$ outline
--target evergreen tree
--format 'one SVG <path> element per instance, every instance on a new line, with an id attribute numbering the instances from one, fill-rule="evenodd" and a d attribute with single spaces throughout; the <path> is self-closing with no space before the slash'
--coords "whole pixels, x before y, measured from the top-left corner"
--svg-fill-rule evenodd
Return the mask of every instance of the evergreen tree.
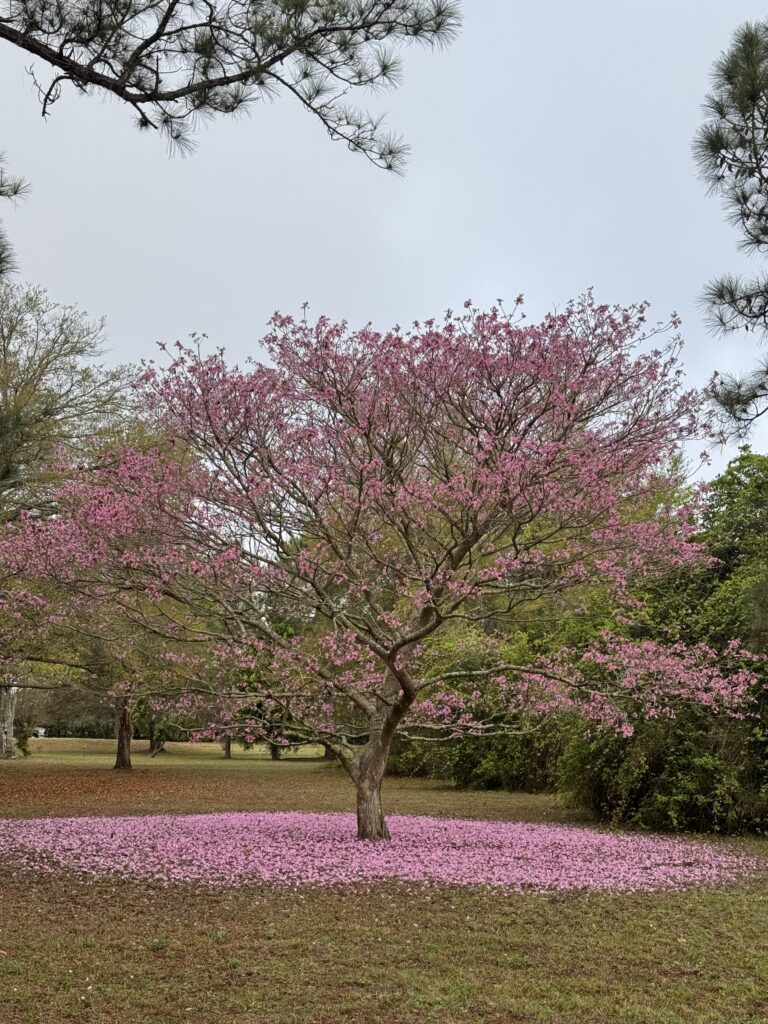
<path id="1" fill-rule="evenodd" d="M 24 196 L 28 187 L 24 179 L 9 173 L 6 168 L 4 157 L 0 153 L 0 198 L 16 199 Z M 2 224 L 0 224 L 0 280 L 5 278 L 16 270 L 16 262 L 13 250 Z"/>
<path id="2" fill-rule="evenodd" d="M 53 77 L 37 84 L 45 116 L 67 82 L 83 92 L 109 93 L 133 109 L 139 127 L 157 129 L 175 146 L 188 146 L 196 124 L 207 117 L 240 113 L 256 100 L 287 92 L 320 120 L 332 138 L 341 140 L 379 166 L 398 170 L 406 151 L 401 140 L 383 130 L 381 119 L 348 104 L 347 97 L 354 88 L 375 89 L 398 83 L 400 65 L 395 51 L 404 43 L 417 40 L 432 44 L 448 42 L 459 25 L 459 4 L 450 0 L 226 0 L 220 3 L 195 0 L 1 0 L 0 5 L 0 37 L 50 66 Z"/>
<path id="3" fill-rule="evenodd" d="M 768 254 L 768 23 L 745 23 L 736 31 L 730 47 L 715 62 L 712 73 L 712 90 L 704 102 L 705 118 L 694 139 L 693 152 L 701 177 L 712 193 L 721 197 L 730 221 L 740 231 L 740 247 L 747 252 L 762 255 Z M 763 337 L 768 333 L 768 275 L 760 274 L 748 279 L 732 274 L 725 274 L 706 285 L 703 300 L 712 328 L 719 332 L 752 331 Z M 713 388 L 715 398 L 742 433 L 768 409 L 768 360 L 763 360 L 750 374 L 740 377 L 724 373 Z"/>

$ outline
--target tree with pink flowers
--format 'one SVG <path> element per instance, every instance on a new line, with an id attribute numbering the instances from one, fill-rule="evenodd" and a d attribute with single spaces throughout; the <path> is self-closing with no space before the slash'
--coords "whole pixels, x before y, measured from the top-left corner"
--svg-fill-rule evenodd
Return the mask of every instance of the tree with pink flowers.
<path id="1" fill-rule="evenodd" d="M 518 663 L 510 654 L 508 628 L 542 608 L 574 607 L 576 595 L 599 582 L 622 607 L 632 606 L 632 582 L 698 560 L 693 509 L 668 502 L 668 468 L 682 443 L 703 433 L 698 396 L 682 387 L 677 340 L 664 326 L 646 328 L 645 306 L 605 307 L 587 296 L 532 326 L 514 310 L 467 311 L 387 333 L 275 315 L 264 343 L 271 362 L 230 367 L 222 354 L 179 345 L 164 367 L 147 365 L 136 387 L 167 440 L 161 450 L 122 449 L 97 469 L 75 475 L 59 496 L 63 513 L 54 522 L 15 526 L 5 554 L 19 570 L 116 604 L 133 620 L 190 651 L 185 710 L 214 705 L 218 729 L 274 739 L 275 722 L 287 723 L 292 737 L 323 742 L 334 750 L 356 786 L 359 838 L 388 839 L 380 792 L 390 746 L 397 731 L 424 737 L 482 735 L 574 706 L 599 724 L 629 730 L 628 707 L 672 715 L 676 701 L 690 700 L 738 711 L 754 678 L 735 648 L 731 674 L 723 674 L 713 650 L 632 645 L 610 637 L 594 651 Z M 448 664 L 442 639 L 450 633 L 456 662 Z"/>

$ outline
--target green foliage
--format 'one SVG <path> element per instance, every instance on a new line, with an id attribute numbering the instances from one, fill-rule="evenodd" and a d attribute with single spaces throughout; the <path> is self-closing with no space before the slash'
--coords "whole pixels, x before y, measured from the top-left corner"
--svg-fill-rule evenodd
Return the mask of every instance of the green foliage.
<path id="1" fill-rule="evenodd" d="M 705 530 L 704 536 L 712 554 L 723 562 L 726 569 L 730 569 L 760 548 L 768 533 L 768 456 L 753 453 L 748 445 L 742 445 L 739 456 L 731 461 L 723 473 L 711 484 L 704 524 Z"/>
<path id="2" fill-rule="evenodd" d="M 768 22 L 742 24 L 735 33 L 730 46 L 714 63 L 711 76 L 712 89 L 705 102 L 705 120 L 694 138 L 693 151 L 700 175 L 710 191 L 721 198 L 729 220 L 739 231 L 741 249 L 764 256 L 768 250 L 768 161 L 765 142 L 768 125 Z M 725 274 L 707 284 L 703 298 L 713 329 L 724 332 L 740 329 L 755 331 L 764 336 L 768 330 L 768 277 L 762 273 L 746 279 L 734 274 Z M 727 374 L 721 377 L 714 390 L 714 396 L 739 429 L 746 431 L 752 422 L 765 411 L 768 394 L 768 363 L 764 360 L 755 370 L 743 378 Z"/>
<path id="3" fill-rule="evenodd" d="M 0 153 L 0 198 L 15 199 L 23 198 L 28 193 L 28 185 L 23 179 L 8 172 L 5 161 L 4 156 Z M 15 254 L 2 225 L 0 223 L 0 280 L 15 272 L 17 268 Z"/>
<path id="4" fill-rule="evenodd" d="M 689 830 L 725 833 L 768 830 L 768 698 L 763 697 L 750 718 L 718 717 L 700 707 L 680 707 L 677 717 L 635 721 L 635 733 L 629 740 L 607 730 L 599 731 L 575 715 L 562 715 L 526 735 L 464 740 L 447 745 L 400 741 L 392 757 L 392 770 L 399 774 L 445 778 L 467 788 L 537 791 L 556 790 L 563 799 L 607 822 L 659 830 Z M 644 604 L 623 628 L 635 635 L 669 642 L 706 643 L 717 649 L 736 639 L 755 652 L 768 652 L 768 458 L 745 447 L 711 486 L 700 538 L 713 558 L 699 567 L 648 580 L 638 592 Z M 539 617 L 510 635 L 508 644 L 517 662 L 564 646 L 583 647 L 605 628 L 620 629 L 611 618 L 606 594 L 595 588 L 579 597 L 578 614 L 543 606 Z M 442 639 L 446 664 L 463 660 L 468 668 L 474 667 L 472 634 L 458 630 Z"/>
<path id="5" fill-rule="evenodd" d="M 468 741 L 455 759 L 452 778 L 462 787 L 479 789 L 504 789 L 532 792 L 550 791 L 554 789 L 556 768 L 562 747 L 563 729 L 559 722 L 550 722 L 541 729 L 520 735 L 503 736 L 481 740 Z"/>
<path id="6" fill-rule="evenodd" d="M 465 742 L 444 743 L 440 742 L 431 743 L 426 741 L 414 740 L 397 735 L 393 742 L 387 768 L 388 774 L 398 776 L 444 779 L 449 780 L 453 778 L 454 763 Z"/>
<path id="7" fill-rule="evenodd" d="M 441 778 L 452 781 L 465 788 L 476 789 L 503 789 L 531 792 L 551 791 L 555 787 L 558 763 L 568 728 L 567 719 L 550 720 L 541 728 L 515 735 L 468 739 L 448 744 L 399 739 L 390 757 L 389 770 L 391 774 L 408 776 Z"/>
<path id="8" fill-rule="evenodd" d="M 31 726 L 25 722 L 17 722 L 14 731 L 14 739 L 15 747 L 24 758 L 29 757 L 31 753 L 29 745 L 29 741 L 32 735 Z"/>
<path id="9" fill-rule="evenodd" d="M 114 715 L 105 714 L 102 716 L 86 713 L 63 717 L 45 718 L 46 737 L 78 737 L 96 739 L 105 739 L 114 737 Z"/>
<path id="10" fill-rule="evenodd" d="M 558 790 L 569 803 L 586 809 L 611 824 L 628 824 L 648 829 L 731 833 L 748 831 L 763 832 L 768 829 L 768 754 L 762 726 L 754 723 L 746 726 L 742 721 L 714 720 L 693 708 L 676 720 L 662 719 L 643 723 L 629 740 L 607 732 L 590 735 L 574 730 L 558 766 Z"/>

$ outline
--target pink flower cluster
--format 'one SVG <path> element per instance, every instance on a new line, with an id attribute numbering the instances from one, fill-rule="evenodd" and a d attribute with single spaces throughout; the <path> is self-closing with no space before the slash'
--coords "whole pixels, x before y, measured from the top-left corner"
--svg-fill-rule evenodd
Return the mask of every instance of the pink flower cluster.
<path id="1" fill-rule="evenodd" d="M 495 886 L 512 891 L 589 890 L 629 892 L 731 882 L 766 867 L 765 862 L 710 843 L 684 839 L 599 831 L 594 829 L 519 822 L 498 822 L 393 816 L 389 819 L 392 841 L 379 843 L 352 840 L 355 819 L 348 813 L 221 813 L 208 815 L 0 820 L 0 856 L 6 864 L 48 872 L 71 871 L 93 877 L 110 875 L 158 883 L 190 882 L 217 889 L 249 884 L 289 886 L 350 884 L 394 880 L 419 883 Z"/>

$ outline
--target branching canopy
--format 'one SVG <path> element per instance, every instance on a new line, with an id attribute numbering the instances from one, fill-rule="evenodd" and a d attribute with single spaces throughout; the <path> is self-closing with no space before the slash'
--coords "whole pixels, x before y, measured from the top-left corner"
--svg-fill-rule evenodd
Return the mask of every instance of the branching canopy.
<path id="1" fill-rule="evenodd" d="M 46 507 L 52 487 L 52 465 L 58 453 L 77 458 L 77 453 L 116 418 L 126 403 L 126 370 L 120 369 L 105 370 L 94 363 L 103 345 L 103 321 L 90 319 L 75 307 L 53 303 L 43 289 L 0 281 L 0 522 L 16 519 L 23 511 L 39 513 Z"/>

